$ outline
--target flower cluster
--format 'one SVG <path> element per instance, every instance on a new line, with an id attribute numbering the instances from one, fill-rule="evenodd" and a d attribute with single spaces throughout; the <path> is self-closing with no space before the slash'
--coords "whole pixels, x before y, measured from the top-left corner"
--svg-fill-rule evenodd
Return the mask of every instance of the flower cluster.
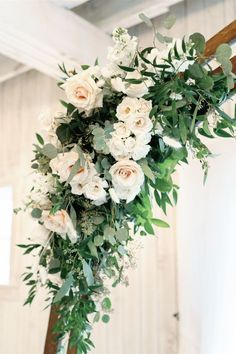
<path id="1" fill-rule="evenodd" d="M 177 203 L 177 187 L 172 178 L 177 165 L 187 161 L 188 154 L 192 153 L 199 160 L 206 176 L 208 166 L 207 159 L 211 153 L 200 137 L 234 137 L 236 121 L 220 109 L 221 103 L 233 93 L 234 78 L 229 65 L 229 48 L 224 45 L 217 49 L 216 58 L 223 67 L 223 71 L 217 74 L 204 61 L 205 39 L 197 32 L 187 39 L 177 40 L 155 33 L 155 39 L 161 42 L 161 51 L 157 45 L 139 50 L 137 37 L 131 37 L 125 29 L 119 28 L 113 31 L 114 46 L 108 50 L 108 64 L 101 68 L 97 63 L 93 66 L 82 66 L 79 72 L 69 72 L 61 65 L 64 76 L 60 86 L 64 91 L 68 101 L 61 101 L 67 112 L 53 115 L 48 113 L 40 116 L 42 127 L 41 135 L 36 134 L 35 157 L 31 165 L 35 172 L 34 185 L 27 200 L 27 207 L 44 232 L 41 241 L 36 237 L 31 237 L 28 245 L 19 245 L 28 253 L 38 251 L 38 267 L 29 267 L 23 278 L 30 287 L 27 303 L 32 303 L 39 283 L 48 289 L 51 299 L 57 306 L 59 318 L 55 328 L 61 338 L 70 331 L 71 344 L 77 347 L 79 352 L 87 353 L 91 346 L 90 331 L 91 314 L 95 314 L 94 321 L 102 320 L 108 322 L 112 305 L 103 279 L 111 279 L 114 286 L 126 279 L 122 271 L 130 254 L 128 246 L 138 233 L 142 235 L 155 234 L 155 227 L 168 227 L 168 223 L 153 216 L 152 197 L 166 215 L 168 206 Z"/>

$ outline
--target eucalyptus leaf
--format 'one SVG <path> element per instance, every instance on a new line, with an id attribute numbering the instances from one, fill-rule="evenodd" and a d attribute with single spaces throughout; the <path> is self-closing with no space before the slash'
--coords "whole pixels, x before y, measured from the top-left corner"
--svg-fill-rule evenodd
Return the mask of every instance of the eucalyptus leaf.
<path id="1" fill-rule="evenodd" d="M 176 16 L 172 14 L 170 14 L 170 16 L 169 14 L 163 22 L 163 26 L 167 29 L 171 29 L 175 23 L 176 21 Z"/>
<path id="2" fill-rule="evenodd" d="M 94 284 L 94 280 L 93 273 L 91 269 L 91 268 L 87 262 L 83 259 L 82 262 L 83 268 L 83 272 L 87 282 L 88 286 L 90 286 Z"/>
<path id="3" fill-rule="evenodd" d="M 152 22 L 144 13 L 140 13 L 139 16 L 140 19 L 149 27 L 153 27 L 153 23 Z"/>
<path id="4" fill-rule="evenodd" d="M 72 273 L 73 272 L 70 272 L 64 282 L 61 287 L 56 294 L 53 300 L 53 303 L 56 303 L 62 300 L 63 297 L 67 294 L 71 287 L 74 281 L 74 279 Z"/>
<path id="5" fill-rule="evenodd" d="M 55 158 L 57 155 L 57 149 L 54 145 L 50 144 L 46 144 L 41 150 L 42 153 L 46 156 L 51 159 Z"/>

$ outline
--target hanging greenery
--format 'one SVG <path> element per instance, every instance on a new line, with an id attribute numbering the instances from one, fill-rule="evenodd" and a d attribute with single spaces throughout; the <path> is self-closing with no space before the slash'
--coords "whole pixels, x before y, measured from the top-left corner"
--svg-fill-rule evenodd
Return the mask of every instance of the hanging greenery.
<path id="1" fill-rule="evenodd" d="M 235 137 L 236 119 L 228 116 L 220 107 L 233 93 L 235 80 L 230 60 L 231 50 L 227 44 L 219 45 L 214 57 L 222 68 L 221 72 L 215 73 L 208 58 L 204 56 L 206 39 L 198 32 L 181 40 L 168 37 L 159 33 L 148 18 L 142 14 L 141 19 L 154 29 L 153 44 L 147 48 L 139 48 L 137 38 L 129 35 L 125 28 L 116 28 L 113 33 L 114 47 L 108 49 L 108 65 L 101 67 L 96 62 L 94 66 L 83 65 L 79 72 L 69 71 L 62 65 L 63 78 L 59 85 L 65 92 L 67 100 L 61 102 L 65 111 L 54 115 L 41 115 L 42 132 L 36 135 L 37 141 L 34 145 L 35 156 L 32 162 L 34 173 L 34 182 L 26 203 L 26 210 L 30 212 L 38 226 L 38 234 L 32 235 L 28 244 L 20 245 L 26 254 L 33 253 L 37 264 L 28 266 L 23 279 L 30 289 L 25 304 L 31 304 L 40 285 L 48 289 L 47 305 L 55 304 L 59 315 L 55 329 L 59 339 L 70 333 L 70 346 L 76 346 L 79 353 L 88 353 L 93 345 L 91 338 L 92 323 L 101 320 L 105 323 L 109 321 L 112 305 L 109 295 L 108 283 L 114 288 L 117 284 L 126 282 L 127 263 L 133 264 L 133 254 L 130 248 L 133 240 L 141 236 L 158 234 L 158 228 L 169 226 L 166 222 L 153 216 L 153 202 L 166 214 L 167 206 L 176 204 L 178 187 L 171 178 L 178 164 L 187 163 L 189 155 L 199 159 L 206 177 L 211 153 L 202 138 L 225 137 Z M 173 15 L 164 20 L 167 29 L 173 24 Z"/>

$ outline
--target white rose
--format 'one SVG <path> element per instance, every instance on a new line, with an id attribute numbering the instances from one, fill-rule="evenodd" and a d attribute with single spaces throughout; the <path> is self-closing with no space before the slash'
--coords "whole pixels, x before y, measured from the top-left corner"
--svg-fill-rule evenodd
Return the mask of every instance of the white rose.
<path id="1" fill-rule="evenodd" d="M 125 159 L 130 157 L 130 155 L 125 146 L 125 144 L 124 140 L 113 135 L 112 138 L 107 141 L 107 144 L 110 152 L 113 157 L 117 160 Z"/>
<path id="2" fill-rule="evenodd" d="M 153 124 L 151 120 L 147 114 L 139 113 L 138 113 L 129 118 L 129 120 L 127 120 L 127 125 L 128 127 L 131 131 L 133 133 L 136 135 L 145 134 L 151 131 L 153 126 Z"/>
<path id="3" fill-rule="evenodd" d="M 141 168 L 135 161 L 129 160 L 121 160 L 113 165 L 109 171 L 112 177 L 112 181 L 115 192 L 118 198 L 124 200 L 128 203 L 134 199 L 136 195 L 140 192 L 141 187 L 144 182 L 144 176 L 143 172 Z"/>
<path id="4" fill-rule="evenodd" d="M 88 116 L 94 108 L 102 107 L 103 103 L 103 93 L 89 73 L 89 71 L 85 70 L 80 73 L 73 76 L 66 80 L 66 81 L 62 86 L 65 90 L 66 95 L 70 103 L 77 107 L 80 112 L 84 112 Z"/>
<path id="5" fill-rule="evenodd" d="M 49 213 L 51 212 L 44 210 L 42 214 L 42 220 L 43 222 L 45 227 L 49 230 L 58 234 L 64 239 L 66 239 L 66 235 L 67 235 L 73 244 L 77 241 L 77 233 L 68 214 L 65 210 L 61 210 L 57 211 L 54 215 Z"/>
<path id="6" fill-rule="evenodd" d="M 93 179 L 86 184 L 85 185 L 83 189 L 84 196 L 89 199 L 92 200 L 92 204 L 99 206 L 100 205 L 104 204 L 106 201 L 106 192 L 104 188 L 107 188 L 108 186 L 107 182 L 101 178 L 97 176 L 94 176 Z"/>
<path id="7" fill-rule="evenodd" d="M 71 187 L 71 190 L 72 194 L 81 195 L 83 194 L 83 188 L 88 181 L 90 181 L 96 174 L 97 176 L 97 172 L 93 163 L 87 162 L 86 161 L 85 165 L 80 167 L 77 173 L 74 177 L 70 183 Z"/>
<path id="8" fill-rule="evenodd" d="M 143 99 L 144 98 L 139 98 L 139 107 L 138 111 L 141 113 L 147 113 L 149 115 L 150 112 L 152 108 L 152 101 Z"/>
<path id="9" fill-rule="evenodd" d="M 126 122 L 131 116 L 137 112 L 140 106 L 139 102 L 140 101 L 136 98 L 125 97 L 119 105 L 117 106 L 116 115 L 119 120 Z"/>
<path id="10" fill-rule="evenodd" d="M 109 191 L 110 196 L 112 200 L 116 203 L 119 203 L 120 201 L 120 200 L 116 193 L 114 188 L 110 188 Z"/>
<path id="11" fill-rule="evenodd" d="M 143 158 L 147 155 L 151 148 L 151 146 L 147 144 L 150 142 L 151 138 L 151 134 L 147 133 L 149 134 L 145 134 L 137 136 L 136 139 L 135 145 L 132 154 L 132 158 L 137 161 Z"/>
<path id="12" fill-rule="evenodd" d="M 119 123 L 114 123 L 114 133 L 113 131 L 112 135 L 117 137 L 120 138 L 125 138 L 129 137 L 131 132 L 126 123 L 122 122 L 117 122 Z"/>
<path id="13" fill-rule="evenodd" d="M 124 81 L 119 77 L 115 77 L 117 78 L 112 78 L 111 81 L 111 85 L 114 90 L 118 92 L 125 92 L 125 86 Z"/>
<path id="14" fill-rule="evenodd" d="M 126 83 L 125 86 L 125 92 L 128 96 L 133 97 L 141 97 L 148 93 L 149 87 L 150 86 L 152 85 L 152 81 L 149 79 L 146 80 L 139 84 L 134 84 Z M 141 74 L 136 70 L 132 72 L 128 72 L 126 76 L 126 79 L 136 79 L 138 80 L 142 78 Z"/>
<path id="15" fill-rule="evenodd" d="M 46 245 L 49 238 L 49 231 L 42 225 L 38 223 L 36 223 L 33 228 L 31 232 L 31 234 L 30 238 L 29 238 L 32 243 L 39 244 L 43 246 L 45 246 Z"/>
<path id="16" fill-rule="evenodd" d="M 56 156 L 56 158 L 52 159 L 49 164 L 52 170 L 53 174 L 55 174 L 59 175 L 61 183 L 62 182 L 66 182 L 69 177 L 72 168 L 79 157 L 78 153 L 74 151 L 68 151 L 70 152 L 61 153 Z"/>
<path id="17" fill-rule="evenodd" d="M 125 147 L 128 152 L 132 154 L 136 144 L 136 139 L 133 137 L 128 137 L 124 142 Z"/>
<path id="18" fill-rule="evenodd" d="M 58 120 L 56 116 L 53 116 L 49 110 L 45 110 L 47 111 L 41 113 L 38 118 L 40 122 L 42 128 L 40 132 L 43 138 L 45 143 L 49 143 L 59 147 L 61 145 L 56 134 L 56 130 L 60 124 L 59 118 Z"/>

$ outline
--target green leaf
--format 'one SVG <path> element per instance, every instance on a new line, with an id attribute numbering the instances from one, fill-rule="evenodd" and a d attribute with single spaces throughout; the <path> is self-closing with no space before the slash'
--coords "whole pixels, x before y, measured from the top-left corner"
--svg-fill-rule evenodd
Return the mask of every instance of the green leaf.
<path id="1" fill-rule="evenodd" d="M 184 117 L 180 116 L 179 121 L 179 127 L 180 133 L 180 137 L 184 145 L 186 143 L 188 131 L 183 118 Z"/>
<path id="2" fill-rule="evenodd" d="M 144 224 L 144 228 L 146 232 L 152 235 L 156 234 L 155 233 L 153 228 L 150 222 L 148 221 L 147 220 Z"/>
<path id="3" fill-rule="evenodd" d="M 164 221 L 160 219 L 152 218 L 151 220 L 152 224 L 156 225 L 156 226 L 164 228 L 168 228 L 170 227 L 169 224 Z"/>
<path id="4" fill-rule="evenodd" d="M 161 33 L 157 32 L 156 31 L 155 36 L 160 43 L 165 43 L 165 39 L 163 35 Z"/>
<path id="5" fill-rule="evenodd" d="M 75 176 L 79 170 L 81 166 L 80 161 L 80 157 L 75 163 L 72 168 L 69 176 L 67 180 L 66 185 L 68 185 L 72 180 Z"/>
<path id="6" fill-rule="evenodd" d="M 119 229 L 118 229 L 115 236 L 116 236 L 117 239 L 121 242 L 122 242 L 127 240 L 129 236 L 129 234 L 128 230 L 124 227 Z"/>
<path id="7" fill-rule="evenodd" d="M 119 245 L 118 248 L 119 249 L 117 249 L 121 256 L 124 256 L 126 253 L 125 248 L 121 245 Z"/>
<path id="8" fill-rule="evenodd" d="M 95 246 L 102 246 L 104 242 L 104 240 L 102 236 L 97 236 L 94 238 L 94 242 Z"/>
<path id="9" fill-rule="evenodd" d="M 168 179 L 156 179 L 155 185 L 156 189 L 157 189 L 162 192 L 167 192 L 171 191 L 172 187 L 172 180 L 170 179 L 166 180 Z"/>
<path id="10" fill-rule="evenodd" d="M 38 208 L 34 208 L 31 212 L 31 216 L 34 218 L 38 218 L 37 219 L 41 218 L 42 214 L 42 210 Z"/>
<path id="11" fill-rule="evenodd" d="M 148 165 L 148 163 L 146 159 L 142 159 L 138 161 L 138 163 L 141 167 L 146 177 L 147 177 L 153 182 L 155 182 L 155 177 L 151 169 Z"/>
<path id="12" fill-rule="evenodd" d="M 169 14 L 163 22 L 163 26 L 167 29 L 170 29 L 175 24 L 176 20 L 176 16 L 172 14 L 170 14 L 170 16 Z"/>
<path id="13" fill-rule="evenodd" d="M 102 321 L 105 323 L 108 323 L 110 319 L 110 316 L 108 314 L 104 314 L 102 317 Z"/>
<path id="14" fill-rule="evenodd" d="M 70 209 L 70 217 L 72 221 L 74 227 L 76 228 L 77 222 L 77 215 L 75 210 L 73 206 L 71 204 Z"/>
<path id="15" fill-rule="evenodd" d="M 234 87 L 234 79 L 232 75 L 227 75 L 227 86 L 229 90 L 232 90 Z"/>
<path id="16" fill-rule="evenodd" d="M 46 144 L 41 150 L 42 153 L 46 156 L 51 159 L 55 158 L 57 155 L 57 149 L 54 145 L 50 144 Z"/>
<path id="17" fill-rule="evenodd" d="M 94 322 L 99 322 L 100 318 L 100 312 L 97 312 L 94 317 L 93 322 L 96 323 Z"/>
<path id="18" fill-rule="evenodd" d="M 104 236 L 108 241 L 109 237 L 110 236 L 114 236 L 115 234 L 115 229 L 109 226 L 106 226 L 104 230 Z"/>
<path id="19" fill-rule="evenodd" d="M 37 133 L 36 132 L 36 137 L 39 143 L 39 144 L 44 145 L 44 141 L 42 137 L 42 136 Z"/>
<path id="20" fill-rule="evenodd" d="M 70 272 L 65 280 L 63 284 L 56 294 L 53 300 L 53 303 L 57 303 L 58 302 L 67 294 L 71 287 L 73 283 L 74 279 L 72 273 L 73 272 Z"/>
<path id="21" fill-rule="evenodd" d="M 149 27 L 153 27 L 153 23 L 152 22 L 144 13 L 140 13 L 139 16 L 140 19 Z"/>
<path id="22" fill-rule="evenodd" d="M 232 54 L 232 50 L 230 46 L 228 44 L 224 43 L 220 45 L 219 45 L 217 49 L 216 50 L 215 56 L 217 61 L 220 63 L 224 62 L 225 60 L 230 58 Z"/>
<path id="23" fill-rule="evenodd" d="M 135 68 L 128 67 L 126 66 L 118 65 L 119 67 L 120 68 L 125 71 L 128 72 L 134 72 L 135 70 Z"/>
<path id="24" fill-rule="evenodd" d="M 102 302 L 102 306 L 104 310 L 110 310 L 112 306 L 111 301 L 108 297 L 105 297 Z"/>
<path id="25" fill-rule="evenodd" d="M 200 33 L 197 32 L 193 34 L 190 37 L 190 38 L 194 44 L 194 46 L 197 52 L 202 53 L 204 53 L 205 49 L 206 42 L 205 41 L 205 37 Z"/>
<path id="26" fill-rule="evenodd" d="M 91 255 L 97 258 L 98 258 L 97 248 L 96 247 L 92 241 L 89 241 L 88 244 L 89 249 L 91 253 Z"/>
<path id="27" fill-rule="evenodd" d="M 195 63 L 191 65 L 189 65 L 188 69 L 190 73 L 193 78 L 202 79 L 204 76 L 204 72 L 200 64 L 196 63 Z"/>
<path id="28" fill-rule="evenodd" d="M 88 263 L 83 259 L 82 262 L 84 275 L 86 279 L 88 286 L 90 286 L 94 284 L 94 280 L 93 273 Z"/>

